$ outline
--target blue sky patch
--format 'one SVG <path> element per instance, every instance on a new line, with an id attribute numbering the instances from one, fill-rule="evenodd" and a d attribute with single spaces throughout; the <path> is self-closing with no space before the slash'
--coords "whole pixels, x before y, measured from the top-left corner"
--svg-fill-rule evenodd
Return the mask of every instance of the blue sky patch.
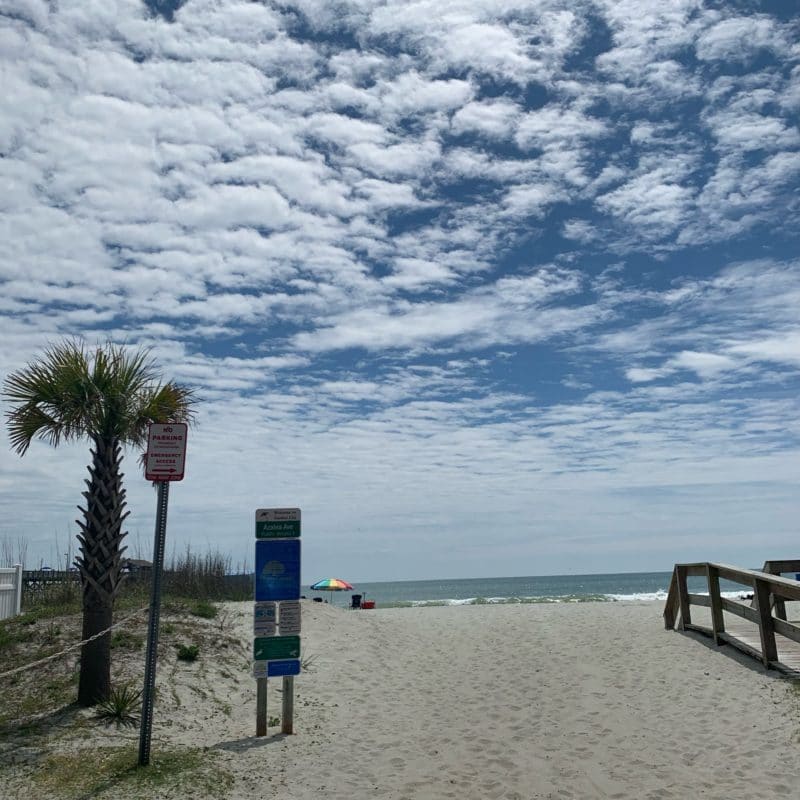
<path id="1" fill-rule="evenodd" d="M 254 507 L 302 507 L 305 570 L 358 580 L 668 569 L 678 559 L 754 564 L 792 549 L 796 536 L 800 345 L 798 234 L 800 64 L 797 17 L 782 2 L 556 0 L 503 4 L 466 0 L 445 6 L 436 2 L 149 2 L 110 9 L 98 2 L 52 5 L 45 11 L 11 0 L 0 15 L 6 90 L 0 98 L 0 282 L 0 362 L 6 375 L 64 335 L 150 346 L 168 376 L 194 386 L 201 401 L 169 527 L 175 546 L 218 547 L 243 563 L 252 556 L 250 521 Z M 53 452 L 42 443 L 23 459 L 0 449 L 0 537 L 25 535 L 31 556 L 51 563 L 69 542 L 88 450 L 78 445 Z M 153 497 L 130 452 L 127 463 L 131 542 L 152 529 Z M 408 531 L 431 531 L 422 561 Z"/>

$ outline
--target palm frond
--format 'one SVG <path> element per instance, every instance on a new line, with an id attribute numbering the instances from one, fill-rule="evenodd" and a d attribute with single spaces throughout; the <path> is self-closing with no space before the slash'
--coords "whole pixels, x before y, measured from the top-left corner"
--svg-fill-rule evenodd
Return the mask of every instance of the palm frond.
<path id="1" fill-rule="evenodd" d="M 11 407 L 6 416 L 12 448 L 23 455 L 36 437 L 57 447 L 61 442 L 82 438 L 116 439 L 125 444 L 143 447 L 147 433 L 147 425 L 152 422 L 188 421 L 193 417 L 194 392 L 176 383 L 161 383 L 149 348 L 132 349 L 111 343 L 89 350 L 81 340 L 69 340 L 47 348 L 40 359 L 9 375 L 4 382 L 3 395 Z"/>
<path id="2" fill-rule="evenodd" d="M 12 447 L 21 454 L 25 452 L 34 438 L 38 437 L 56 446 L 63 440 L 69 440 L 81 436 L 84 426 L 88 365 L 82 345 L 72 339 L 61 344 L 49 347 L 38 361 L 29 363 L 26 367 L 9 375 L 4 382 L 4 396 L 13 406 L 6 414 Z"/>
<path id="3" fill-rule="evenodd" d="M 194 406 L 196 402 L 195 395 L 192 389 L 181 384 L 171 382 L 150 387 L 147 392 L 142 394 L 140 403 L 136 410 L 136 417 L 131 427 L 136 429 L 140 437 L 136 444 L 143 447 L 146 443 L 148 424 L 162 422 L 187 422 L 191 424 L 195 417 Z"/>

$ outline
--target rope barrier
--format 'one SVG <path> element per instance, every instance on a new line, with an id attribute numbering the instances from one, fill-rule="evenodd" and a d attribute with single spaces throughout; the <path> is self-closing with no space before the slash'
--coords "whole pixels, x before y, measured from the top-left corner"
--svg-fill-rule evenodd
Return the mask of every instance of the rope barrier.
<path id="1" fill-rule="evenodd" d="M 113 624 L 106 629 L 82 641 L 72 645 L 59 652 L 17 668 L 4 672 L 0 673 L 0 679 L 22 672 L 56 659 L 105 635 L 114 629 L 123 625 L 141 614 L 145 611 L 149 611 L 150 605 L 138 609 L 137 611 Z"/>

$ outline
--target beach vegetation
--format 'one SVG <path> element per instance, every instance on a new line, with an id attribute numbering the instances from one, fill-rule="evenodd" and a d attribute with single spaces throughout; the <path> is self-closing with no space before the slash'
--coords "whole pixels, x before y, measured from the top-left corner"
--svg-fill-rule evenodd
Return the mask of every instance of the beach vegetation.
<path id="1" fill-rule="evenodd" d="M 177 646 L 177 659 L 186 662 L 192 662 L 196 661 L 199 655 L 199 646 L 193 644 L 191 645 L 182 645 Z"/>
<path id="2" fill-rule="evenodd" d="M 164 591 L 167 595 L 202 601 L 217 601 L 228 600 L 233 601 L 252 600 L 253 592 L 253 578 L 246 565 L 233 564 L 231 558 L 217 550 L 201 553 L 192 550 L 189 546 L 182 552 L 173 555 L 169 563 L 165 565 L 163 580 Z"/>
<path id="3" fill-rule="evenodd" d="M 304 672 L 313 672 L 316 668 L 316 660 L 317 656 L 315 654 L 311 654 L 306 656 L 301 659 L 301 670 Z"/>
<path id="4" fill-rule="evenodd" d="M 200 600 L 195 602 L 191 609 L 192 615 L 206 619 L 212 619 L 216 617 L 218 612 L 217 606 L 206 600 Z"/>
<path id="5" fill-rule="evenodd" d="M 25 615 L 31 625 L 42 619 L 49 619 L 79 612 L 81 608 L 80 585 L 76 581 L 66 584 L 54 583 L 38 587 L 31 587 L 23 586 L 22 605 Z"/>
<path id="6" fill-rule="evenodd" d="M 140 650 L 144 643 L 144 637 L 140 634 L 124 629 L 118 629 L 112 634 L 111 643 L 112 649 Z"/>
<path id="7" fill-rule="evenodd" d="M 56 796 L 62 800 L 75 800 L 79 798 L 154 797 L 186 797 L 225 798 L 233 785 L 233 776 L 220 762 L 219 756 L 215 752 L 198 748 L 182 749 L 154 749 L 149 766 L 142 768 L 137 766 L 137 752 L 134 746 L 91 748 L 92 770 L 85 770 L 87 754 L 79 750 L 51 755 L 45 759 L 30 780 L 31 788 L 43 796 Z"/>
<path id="8" fill-rule="evenodd" d="M 16 620 L 12 620 L 0 622 L 0 652 L 5 655 L 5 651 L 17 644 L 30 641 L 34 637 L 34 632 L 29 626 L 20 622 L 21 618 L 17 618 Z"/>
<path id="9" fill-rule="evenodd" d="M 133 689 L 129 684 L 119 687 L 112 687 L 109 697 L 101 702 L 96 706 L 95 717 L 107 725 L 115 725 L 119 727 L 137 727 L 140 720 L 141 699 L 142 691 Z"/>
<path id="10" fill-rule="evenodd" d="M 81 639 L 81 610 L 68 615 L 46 616 L 47 606 L 40 606 L 35 615 L 28 613 L 0 622 L 0 673 L 16 669 L 22 670 L 3 678 L 0 688 L 5 700 L 0 707 L 0 740 L 38 739 L 40 748 L 49 748 L 54 741 L 81 742 L 84 728 L 98 724 L 92 712 L 86 712 L 75 703 L 78 680 L 79 649 L 68 649 Z M 198 625 L 190 613 L 192 601 L 183 598 L 169 599 L 162 604 L 160 635 L 160 651 L 170 650 L 175 654 L 180 644 L 197 646 L 199 668 L 192 668 L 197 697 L 216 700 L 215 682 L 221 679 L 239 683 L 241 674 L 249 674 L 250 661 L 241 662 L 250 649 L 235 632 L 219 631 L 217 623 Z M 113 685 L 141 687 L 144 667 L 143 652 L 147 629 L 147 615 L 143 613 L 134 617 L 113 631 L 110 637 L 114 643 L 112 670 Z M 157 695 L 164 694 L 163 707 L 178 711 L 184 704 L 173 682 L 181 677 L 181 669 L 162 671 Z M 203 659 L 198 656 L 213 652 L 214 671 L 202 670 Z M 116 621 L 129 613 L 115 607 Z M 241 615 L 230 608 L 232 619 L 238 620 Z M 51 655 L 59 656 L 43 663 L 38 661 Z M 225 703 L 229 699 L 223 696 L 219 702 Z"/>
<path id="11" fill-rule="evenodd" d="M 43 709 L 55 709 L 50 716 L 58 717 L 68 711 L 73 703 L 77 674 L 71 671 L 58 674 L 50 675 L 36 683 L 35 691 L 27 691 L 12 679 L 11 684 L 13 691 L 0 707 L 0 736 L 11 730 L 24 735 L 38 733 Z M 25 721 L 20 724 L 13 724 L 21 719 Z"/>
<path id="12" fill-rule="evenodd" d="M 48 643 L 56 642 L 61 633 L 61 627 L 54 620 L 50 620 L 43 630 L 43 640 Z"/>
<path id="13" fill-rule="evenodd" d="M 194 399 L 191 390 L 175 382 L 163 382 L 147 349 L 132 350 L 111 343 L 91 349 L 79 340 L 68 340 L 48 348 L 40 358 L 6 377 L 2 394 L 8 404 L 7 425 L 11 447 L 22 456 L 36 438 L 57 447 L 62 443 L 89 441 L 91 458 L 78 522 L 80 551 L 74 563 L 81 578 L 82 638 L 87 639 L 109 628 L 112 622 L 114 602 L 123 580 L 122 561 L 126 499 L 121 470 L 123 450 L 129 446 L 142 450 L 146 445 L 148 425 L 155 422 L 177 422 L 192 419 Z M 108 698 L 111 691 L 111 649 L 109 636 L 101 636 L 82 647 L 77 703 L 89 707 Z"/>

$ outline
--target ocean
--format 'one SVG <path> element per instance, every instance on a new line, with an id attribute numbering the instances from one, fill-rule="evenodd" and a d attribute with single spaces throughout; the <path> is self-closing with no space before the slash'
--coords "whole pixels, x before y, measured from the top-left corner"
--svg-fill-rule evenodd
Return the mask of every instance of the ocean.
<path id="1" fill-rule="evenodd" d="M 455 579 L 356 583 L 352 592 L 339 592 L 335 593 L 306 591 L 306 597 L 321 597 L 337 605 L 350 605 L 351 594 L 361 594 L 364 599 L 376 601 L 376 608 L 505 603 L 553 603 L 576 602 L 665 601 L 672 572 L 638 573 Z M 736 598 L 746 595 L 746 588 L 726 581 L 721 581 L 721 590 L 725 596 Z M 689 592 L 706 593 L 707 587 L 703 577 L 689 577 Z"/>

